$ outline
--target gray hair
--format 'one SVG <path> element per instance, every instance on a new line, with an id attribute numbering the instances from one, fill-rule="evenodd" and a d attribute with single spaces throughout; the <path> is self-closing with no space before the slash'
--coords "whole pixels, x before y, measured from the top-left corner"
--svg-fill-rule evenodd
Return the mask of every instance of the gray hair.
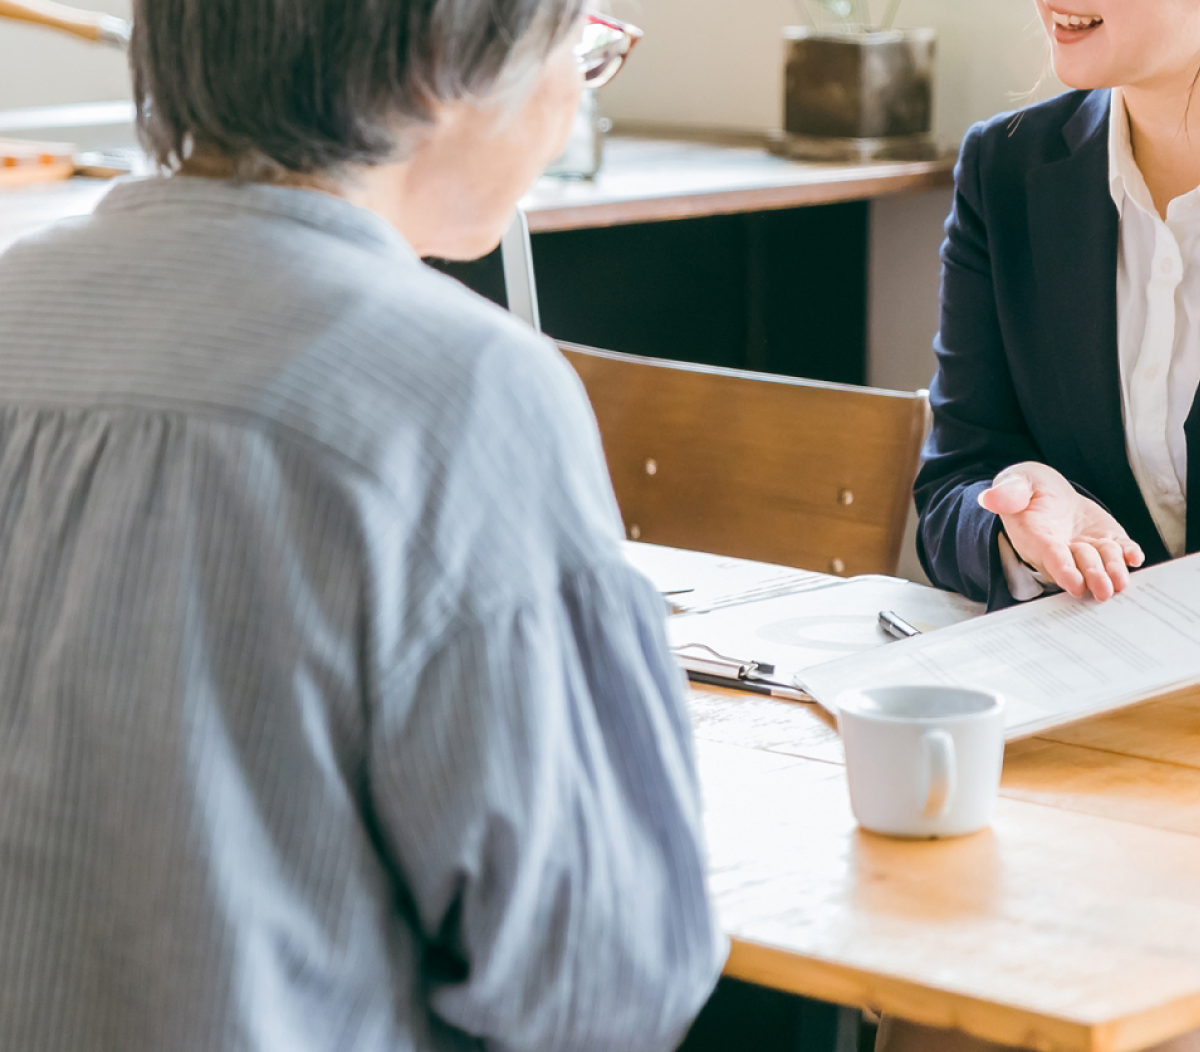
<path id="1" fill-rule="evenodd" d="M 306 174 L 334 171 L 350 165 L 375 164 L 405 154 L 439 102 L 494 96 L 509 84 L 526 81 L 580 16 L 586 0 L 135 0 L 130 55 L 139 125 L 143 141 L 162 166 L 177 164 L 195 144 L 232 158 L 243 173 L 248 165 Z"/>

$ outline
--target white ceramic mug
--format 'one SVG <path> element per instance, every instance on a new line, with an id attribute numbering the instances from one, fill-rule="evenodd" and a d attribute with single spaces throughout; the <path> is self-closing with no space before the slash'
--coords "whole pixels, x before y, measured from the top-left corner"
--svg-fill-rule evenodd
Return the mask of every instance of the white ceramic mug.
<path id="1" fill-rule="evenodd" d="M 998 791 L 1004 750 L 1004 702 L 997 693 L 942 685 L 907 685 L 871 688 L 847 692 L 837 699 L 839 731 L 843 740 L 852 810 L 861 827 L 874 832 L 899 837 L 926 838 L 968 834 L 989 825 Z"/>

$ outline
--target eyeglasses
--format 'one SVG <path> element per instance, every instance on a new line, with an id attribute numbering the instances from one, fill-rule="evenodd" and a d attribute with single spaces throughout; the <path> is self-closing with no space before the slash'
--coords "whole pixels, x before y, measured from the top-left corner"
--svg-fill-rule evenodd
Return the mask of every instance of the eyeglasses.
<path id="1" fill-rule="evenodd" d="M 635 26 L 607 16 L 588 14 L 581 39 L 575 50 L 576 57 L 587 89 L 595 89 L 607 84 L 621 68 L 630 51 L 643 34 L 641 30 Z"/>

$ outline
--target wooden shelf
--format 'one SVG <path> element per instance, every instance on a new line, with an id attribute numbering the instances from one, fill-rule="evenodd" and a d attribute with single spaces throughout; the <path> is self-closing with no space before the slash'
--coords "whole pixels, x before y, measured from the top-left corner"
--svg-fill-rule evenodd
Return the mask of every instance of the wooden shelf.
<path id="1" fill-rule="evenodd" d="M 543 177 L 522 201 L 532 232 L 551 232 L 716 215 L 755 212 L 855 201 L 952 185 L 953 155 L 929 161 L 844 164 L 794 161 L 768 153 L 765 137 L 742 136 L 691 138 L 620 134 L 607 137 L 601 171 L 593 181 Z"/>
<path id="2" fill-rule="evenodd" d="M 861 200 L 951 185 L 953 158 L 948 156 L 931 161 L 854 164 L 804 163 L 772 155 L 766 149 L 766 138 L 746 135 L 667 137 L 660 131 L 653 135 L 621 134 L 607 137 L 602 170 L 593 181 L 543 177 L 523 200 L 532 232 L 566 231 L 685 218 L 766 211 Z M 55 219 L 89 212 L 108 185 L 93 179 L 69 179 L 52 186 L 0 192 L 0 250 L 17 237 Z"/>

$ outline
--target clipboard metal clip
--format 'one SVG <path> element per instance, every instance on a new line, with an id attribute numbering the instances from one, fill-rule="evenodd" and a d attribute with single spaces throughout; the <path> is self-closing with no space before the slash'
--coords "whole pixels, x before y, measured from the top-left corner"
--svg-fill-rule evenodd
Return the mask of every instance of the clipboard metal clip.
<path id="1" fill-rule="evenodd" d="M 698 643 L 688 643 L 672 648 L 677 656 L 686 658 L 688 668 L 701 673 L 749 682 L 765 681 L 775 673 L 774 664 L 752 661 L 747 661 L 721 654 L 707 645 Z M 707 656 L 698 656 L 689 652 L 698 650 L 706 652 Z"/>

